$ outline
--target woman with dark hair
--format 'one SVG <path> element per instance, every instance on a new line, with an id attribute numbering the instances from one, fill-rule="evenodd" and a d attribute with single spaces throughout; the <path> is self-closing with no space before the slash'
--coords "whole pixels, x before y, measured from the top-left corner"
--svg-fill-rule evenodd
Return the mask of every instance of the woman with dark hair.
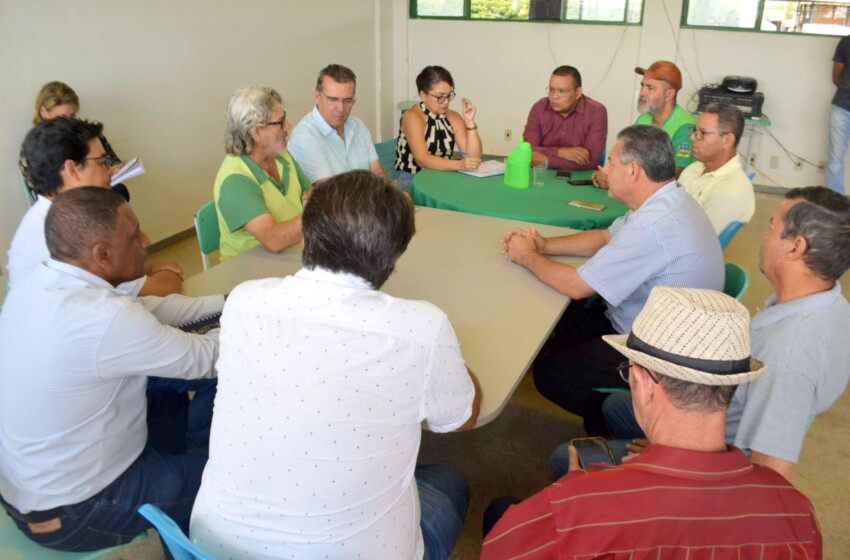
<path id="1" fill-rule="evenodd" d="M 414 174 L 423 168 L 452 171 L 477 169 L 481 163 L 482 145 L 475 121 L 476 109 L 470 100 L 462 98 L 461 114 L 448 108 L 455 96 L 454 82 L 448 70 L 439 66 L 427 66 L 415 79 L 421 102 L 405 112 L 402 118 L 396 151 L 396 168 L 399 172 L 399 188 L 407 190 Z M 461 159 L 453 159 L 456 149 Z"/>

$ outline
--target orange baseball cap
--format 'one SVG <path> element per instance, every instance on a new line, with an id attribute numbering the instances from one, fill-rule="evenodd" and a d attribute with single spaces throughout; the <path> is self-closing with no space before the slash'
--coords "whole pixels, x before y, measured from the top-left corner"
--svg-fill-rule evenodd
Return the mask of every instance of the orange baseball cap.
<path id="1" fill-rule="evenodd" d="M 681 72 L 673 62 L 661 60 L 663 61 L 657 61 L 647 68 L 635 67 L 635 73 L 649 77 L 647 78 L 663 81 L 667 83 L 677 91 L 681 89 L 682 85 L 682 79 Z"/>

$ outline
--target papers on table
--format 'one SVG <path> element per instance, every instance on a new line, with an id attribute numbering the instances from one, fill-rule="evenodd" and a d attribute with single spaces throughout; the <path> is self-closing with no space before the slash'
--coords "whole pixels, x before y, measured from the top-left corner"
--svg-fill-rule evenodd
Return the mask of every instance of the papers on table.
<path id="1" fill-rule="evenodd" d="M 135 177 L 144 173 L 145 172 L 142 161 L 139 157 L 135 157 L 124 164 L 111 178 L 111 185 L 114 186 L 124 181 Z"/>
<path id="2" fill-rule="evenodd" d="M 499 175 L 503 175 L 505 172 L 505 164 L 503 161 L 491 160 L 482 163 L 477 170 L 458 170 L 462 173 L 481 178 Z"/>

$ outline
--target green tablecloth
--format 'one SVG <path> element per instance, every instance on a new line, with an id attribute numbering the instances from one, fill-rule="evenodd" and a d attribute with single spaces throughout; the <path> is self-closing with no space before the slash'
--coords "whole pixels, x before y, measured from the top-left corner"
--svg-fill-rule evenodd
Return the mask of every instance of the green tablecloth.
<path id="1" fill-rule="evenodd" d="M 439 171 L 425 169 L 415 174 L 411 190 L 415 204 L 435 208 L 572 228 L 583 230 L 608 227 L 616 218 L 626 213 L 627 206 L 610 198 L 607 191 L 590 186 L 574 186 L 561 179 L 556 179 L 556 170 L 547 170 L 544 186 L 525 189 L 515 189 L 504 184 L 504 174 L 483 179 L 457 172 Z M 597 211 L 573 207 L 567 204 L 574 199 L 606 205 L 605 211 Z"/>

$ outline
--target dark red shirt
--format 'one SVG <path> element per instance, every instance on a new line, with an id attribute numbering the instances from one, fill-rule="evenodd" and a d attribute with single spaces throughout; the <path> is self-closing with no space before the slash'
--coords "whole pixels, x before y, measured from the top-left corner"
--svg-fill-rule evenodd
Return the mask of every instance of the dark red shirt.
<path id="1" fill-rule="evenodd" d="M 571 113 L 565 117 L 549 107 L 548 98 L 543 98 L 534 104 L 529 114 L 524 133 L 524 140 L 530 143 L 533 151 L 545 154 L 549 160 L 549 167 L 556 169 L 594 169 L 599 165 L 602 154 L 605 149 L 607 137 L 607 111 L 604 105 L 586 96 L 582 96 Z M 585 165 L 580 165 L 557 156 L 558 147 L 577 147 L 583 147 L 590 152 L 589 163 Z"/>
<path id="2" fill-rule="evenodd" d="M 481 559 L 518 558 L 524 560 L 557 559 L 614 559 L 715 560 L 751 558 L 817 560 L 822 558 L 822 539 L 810 502 L 779 474 L 765 467 L 755 465 L 736 447 L 720 453 L 702 453 L 650 444 L 638 457 L 611 469 L 571 472 L 546 489 L 508 510 L 484 540 Z"/>

